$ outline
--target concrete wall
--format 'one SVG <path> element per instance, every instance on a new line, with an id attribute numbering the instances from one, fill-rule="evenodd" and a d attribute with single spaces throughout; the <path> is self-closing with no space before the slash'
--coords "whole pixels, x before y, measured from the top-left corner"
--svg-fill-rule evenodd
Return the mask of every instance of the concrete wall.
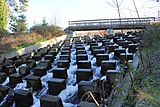
<path id="1" fill-rule="evenodd" d="M 12 51 L 8 53 L 1 55 L 0 59 L 5 57 L 5 58 L 9 59 L 7 58 L 12 58 L 16 56 L 20 56 L 27 53 L 31 53 L 34 49 L 35 50 L 48 46 L 46 45 L 51 45 L 52 47 L 52 45 L 57 43 L 61 41 L 62 39 L 62 41 L 65 40 L 66 36 L 67 38 L 67 35 L 64 35 L 57 37 L 44 42 L 42 42 L 39 44 L 32 45 L 21 49 L 20 50 Z"/>

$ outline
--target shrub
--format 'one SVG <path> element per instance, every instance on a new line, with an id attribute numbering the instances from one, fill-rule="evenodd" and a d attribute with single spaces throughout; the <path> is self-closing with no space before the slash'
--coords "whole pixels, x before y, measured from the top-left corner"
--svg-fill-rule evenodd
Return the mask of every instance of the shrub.
<path id="1" fill-rule="evenodd" d="M 43 25 L 39 24 L 34 26 L 30 29 L 31 32 L 35 32 L 39 34 L 44 36 L 49 39 L 50 38 L 51 38 L 63 35 L 64 33 L 60 27 L 53 25 L 45 25 L 41 24 Z"/>

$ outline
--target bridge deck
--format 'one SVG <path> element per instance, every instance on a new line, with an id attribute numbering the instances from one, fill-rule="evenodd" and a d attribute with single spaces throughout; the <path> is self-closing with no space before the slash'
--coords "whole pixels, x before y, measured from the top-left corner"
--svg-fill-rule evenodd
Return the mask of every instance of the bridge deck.
<path id="1" fill-rule="evenodd" d="M 73 21 L 69 21 L 69 29 L 74 31 L 78 30 L 76 31 L 81 30 L 102 30 L 111 29 L 109 28 L 114 29 L 142 29 L 146 27 L 151 21 L 155 21 L 155 18 L 153 17 L 146 17 L 144 18 L 129 18 L 113 19 L 104 19 L 88 20 L 83 20 Z"/>

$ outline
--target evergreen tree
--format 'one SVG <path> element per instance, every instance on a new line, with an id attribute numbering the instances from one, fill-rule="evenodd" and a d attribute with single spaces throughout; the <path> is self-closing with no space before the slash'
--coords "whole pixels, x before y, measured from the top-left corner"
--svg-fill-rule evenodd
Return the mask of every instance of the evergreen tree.
<path id="1" fill-rule="evenodd" d="M 4 0 L 0 0 L 0 29 L 5 29 L 7 25 L 7 18 L 8 14 L 7 16 L 8 12 L 7 6 Z"/>

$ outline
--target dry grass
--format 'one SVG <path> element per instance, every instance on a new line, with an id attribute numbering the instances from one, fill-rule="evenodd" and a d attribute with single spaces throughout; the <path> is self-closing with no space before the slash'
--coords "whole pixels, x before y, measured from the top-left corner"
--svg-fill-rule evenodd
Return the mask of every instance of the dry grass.
<path id="1" fill-rule="evenodd" d="M 1 36 L 0 39 L 0 53 L 4 53 L 11 49 L 14 49 L 16 47 L 26 43 L 34 42 L 41 39 L 45 38 L 49 38 L 50 37 L 45 37 L 41 35 L 34 33 L 27 33 L 25 34 L 15 35 L 5 36 Z"/>

